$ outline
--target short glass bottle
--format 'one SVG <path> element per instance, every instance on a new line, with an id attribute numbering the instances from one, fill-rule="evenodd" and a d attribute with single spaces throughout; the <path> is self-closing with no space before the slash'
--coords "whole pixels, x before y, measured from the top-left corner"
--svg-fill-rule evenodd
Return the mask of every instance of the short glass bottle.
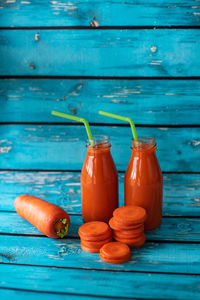
<path id="1" fill-rule="evenodd" d="M 109 220 L 112 216 L 113 212 L 118 206 L 118 176 L 117 172 L 110 150 L 111 145 L 110 142 L 110 138 L 107 136 L 93 136 L 94 140 L 94 144 L 92 147 L 87 140 L 87 154 L 82 168 L 81 175 L 81 188 L 82 210 L 82 216 L 84 222 L 95 221 L 103 221 L 108 223 Z"/>
<path id="2" fill-rule="evenodd" d="M 130 160 L 126 171 L 124 183 L 124 193 L 125 205 L 137 205 L 142 207 L 146 209 L 147 213 L 147 219 L 145 223 L 145 230 L 153 230 L 159 227 L 161 223 L 162 219 L 162 209 L 163 187 L 163 182 L 162 173 L 155 153 L 156 149 L 156 143 L 154 139 L 150 137 L 140 137 L 138 141 L 132 140 L 132 152 Z"/>

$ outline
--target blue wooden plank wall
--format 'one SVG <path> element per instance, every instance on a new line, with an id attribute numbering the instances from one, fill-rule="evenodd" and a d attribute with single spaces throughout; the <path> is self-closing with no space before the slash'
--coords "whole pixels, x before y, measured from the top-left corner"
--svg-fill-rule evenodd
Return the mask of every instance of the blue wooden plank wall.
<path id="1" fill-rule="evenodd" d="M 199 33 L 199 29 L 161 29 L 157 30 L 151 29 L 137 29 L 125 30 L 114 29 L 110 30 L 106 29 L 94 30 L 85 29 L 61 30 L 62 29 L 50 30 L 41 29 L 35 30 L 16 30 L 1 30 L 0 35 L 1 56 L 2 60 L 0 68 L 1 75 L 34 75 L 87 76 L 144 76 L 153 77 L 158 76 L 162 77 L 181 76 L 198 76 L 200 67 L 199 58 L 200 48 Z"/>
<path id="2" fill-rule="evenodd" d="M 175 25 L 182 26 L 184 25 L 189 26 L 199 25 L 200 6 L 197 0 L 167 0 L 150 0 L 136 1 L 128 0 L 123 2 L 119 0 L 113 1 L 109 0 L 105 3 L 97 0 L 89 0 L 79 1 L 75 0 L 67 1 L 46 1 L 42 0 L 32 1 L 6 0 L 1 0 L 0 3 L 0 27 L 47 26 L 89 26 L 91 22 L 95 19 L 99 26 L 171 26 Z"/>
<path id="3" fill-rule="evenodd" d="M 126 299 L 199 299 L 200 185 L 200 0 L 186 0 L 102 1 L 96 0 L 72 1 L 38 1 L 0 0 L 0 205 L 0 256 L 2 280 L 0 286 L 0 297 L 33 300 L 42 292 L 42 299 L 101 299 L 98 297 Z M 157 152 L 164 177 L 164 187 L 163 224 L 161 229 L 148 234 L 146 246 L 142 249 L 136 250 L 130 264 L 115 267 L 100 262 L 98 255 L 81 252 L 76 229 L 81 225 L 80 172 L 86 151 L 85 146 L 86 134 L 83 126 L 49 115 L 52 109 L 87 118 L 92 124 L 92 133 L 111 135 L 112 152 L 119 174 L 119 187 L 120 205 L 123 205 L 123 185 L 124 175 L 130 155 L 131 132 L 129 127 L 121 122 L 97 115 L 100 109 L 129 116 L 135 120 L 139 135 L 154 136 L 157 142 Z M 34 228 L 17 216 L 12 202 L 16 196 L 25 193 L 41 197 L 64 208 L 69 212 L 72 223 L 69 234 L 69 240 L 55 241 L 46 238 Z M 98 282 L 97 287 L 92 286 L 93 281 Z"/>

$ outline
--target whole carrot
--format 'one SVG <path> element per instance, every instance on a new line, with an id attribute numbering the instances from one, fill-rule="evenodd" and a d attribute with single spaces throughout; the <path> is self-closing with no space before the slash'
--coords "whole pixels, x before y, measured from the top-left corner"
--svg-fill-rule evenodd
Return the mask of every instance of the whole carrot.
<path id="1" fill-rule="evenodd" d="M 17 212 L 21 217 L 25 219 L 29 222 L 45 235 L 52 238 L 63 238 L 68 234 L 68 230 L 70 225 L 70 219 L 68 214 L 64 210 L 57 206 L 42 199 L 35 197 L 27 195 L 21 195 L 16 198 L 14 204 Z"/>

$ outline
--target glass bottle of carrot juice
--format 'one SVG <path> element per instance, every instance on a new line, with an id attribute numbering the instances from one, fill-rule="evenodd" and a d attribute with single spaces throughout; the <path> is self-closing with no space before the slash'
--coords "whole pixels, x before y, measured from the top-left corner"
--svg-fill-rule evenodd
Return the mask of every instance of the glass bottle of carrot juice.
<path id="1" fill-rule="evenodd" d="M 132 152 L 130 160 L 126 171 L 124 183 L 124 193 L 125 205 L 137 205 L 142 207 L 146 209 L 147 213 L 147 219 L 145 223 L 145 230 L 153 230 L 160 226 L 162 219 L 162 208 L 163 182 L 162 173 L 155 153 L 156 147 L 156 143 L 154 139 L 150 137 L 141 137 L 138 141 L 132 140 Z"/>
<path id="2" fill-rule="evenodd" d="M 81 177 L 81 187 L 82 209 L 82 214 L 84 222 L 95 221 L 101 221 L 108 222 L 112 216 L 113 212 L 118 206 L 118 176 L 117 172 L 110 150 L 111 145 L 110 142 L 110 138 L 107 136 L 93 136 L 94 140 L 94 145 L 92 146 L 87 142 L 87 154 L 82 168 Z"/>

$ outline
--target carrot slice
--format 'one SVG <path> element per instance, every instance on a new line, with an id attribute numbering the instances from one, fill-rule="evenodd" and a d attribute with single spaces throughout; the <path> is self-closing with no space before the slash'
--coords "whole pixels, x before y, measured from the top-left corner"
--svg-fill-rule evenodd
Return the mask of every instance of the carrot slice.
<path id="1" fill-rule="evenodd" d="M 124 231 L 114 230 L 113 231 L 113 235 L 123 239 L 134 239 L 143 235 L 144 234 L 144 230 L 140 230 L 142 229 L 139 230 L 131 231 L 131 234 L 125 234 Z"/>
<path id="2" fill-rule="evenodd" d="M 125 206 L 123 207 L 117 208 L 113 213 L 114 218 L 116 218 L 117 222 L 127 225 L 131 225 L 135 224 L 144 223 L 144 222 L 146 218 L 146 211 L 144 208 L 137 206 Z"/>
<path id="3" fill-rule="evenodd" d="M 109 227 L 106 223 L 98 221 L 91 221 L 93 222 L 88 222 L 80 226 L 79 229 L 78 233 L 81 238 L 90 238 L 88 237 L 94 238 L 98 237 L 102 238 L 104 236 L 106 237 L 111 231 Z"/>
<path id="4" fill-rule="evenodd" d="M 116 236 L 113 236 L 114 239 L 119 242 L 127 244 L 129 247 L 134 248 L 139 248 L 143 246 L 146 240 L 146 237 L 144 233 L 143 235 L 137 238 L 133 239 L 123 239 Z"/>
<path id="5" fill-rule="evenodd" d="M 131 255 L 130 255 L 125 258 L 125 257 L 122 259 L 110 259 L 106 257 L 101 253 L 99 255 L 101 259 L 105 262 L 115 264 L 122 264 L 127 262 L 131 259 Z"/>
<path id="6" fill-rule="evenodd" d="M 85 246 L 81 241 L 81 249 L 86 252 L 93 253 L 99 253 L 100 249 L 101 248 L 94 248 Z"/>
<path id="7" fill-rule="evenodd" d="M 102 248 L 101 246 L 100 252 L 102 255 L 108 259 L 115 260 L 119 260 L 126 259 L 128 258 L 126 257 L 131 255 L 130 249 L 126 244 L 119 242 L 112 242 L 105 244 Z"/>
<path id="8" fill-rule="evenodd" d="M 64 210 L 57 206 L 42 199 L 35 197 L 27 195 L 21 195 L 15 199 L 14 205 L 18 214 L 29 222 L 45 235 L 52 238 L 62 238 L 68 234 L 68 230 L 70 225 L 70 219 L 68 214 Z"/>
<path id="9" fill-rule="evenodd" d="M 106 239 L 112 238 L 112 232 L 110 229 L 109 232 L 107 234 L 99 236 L 93 237 L 83 236 L 79 234 L 79 235 L 82 241 L 83 240 L 91 242 L 100 242 Z"/>
<path id="10" fill-rule="evenodd" d="M 103 245 L 112 241 L 112 237 L 110 237 L 106 239 L 101 241 L 89 241 L 82 239 L 81 238 L 81 242 L 84 246 L 88 247 L 97 248 L 101 248 Z"/>
<path id="11" fill-rule="evenodd" d="M 109 222 L 110 227 L 115 230 L 119 230 L 122 231 L 120 230 L 130 231 L 135 230 L 139 228 L 144 228 L 144 225 L 142 224 L 134 225 L 130 226 L 132 225 L 128 225 L 120 224 L 114 217 L 110 219 Z"/>

